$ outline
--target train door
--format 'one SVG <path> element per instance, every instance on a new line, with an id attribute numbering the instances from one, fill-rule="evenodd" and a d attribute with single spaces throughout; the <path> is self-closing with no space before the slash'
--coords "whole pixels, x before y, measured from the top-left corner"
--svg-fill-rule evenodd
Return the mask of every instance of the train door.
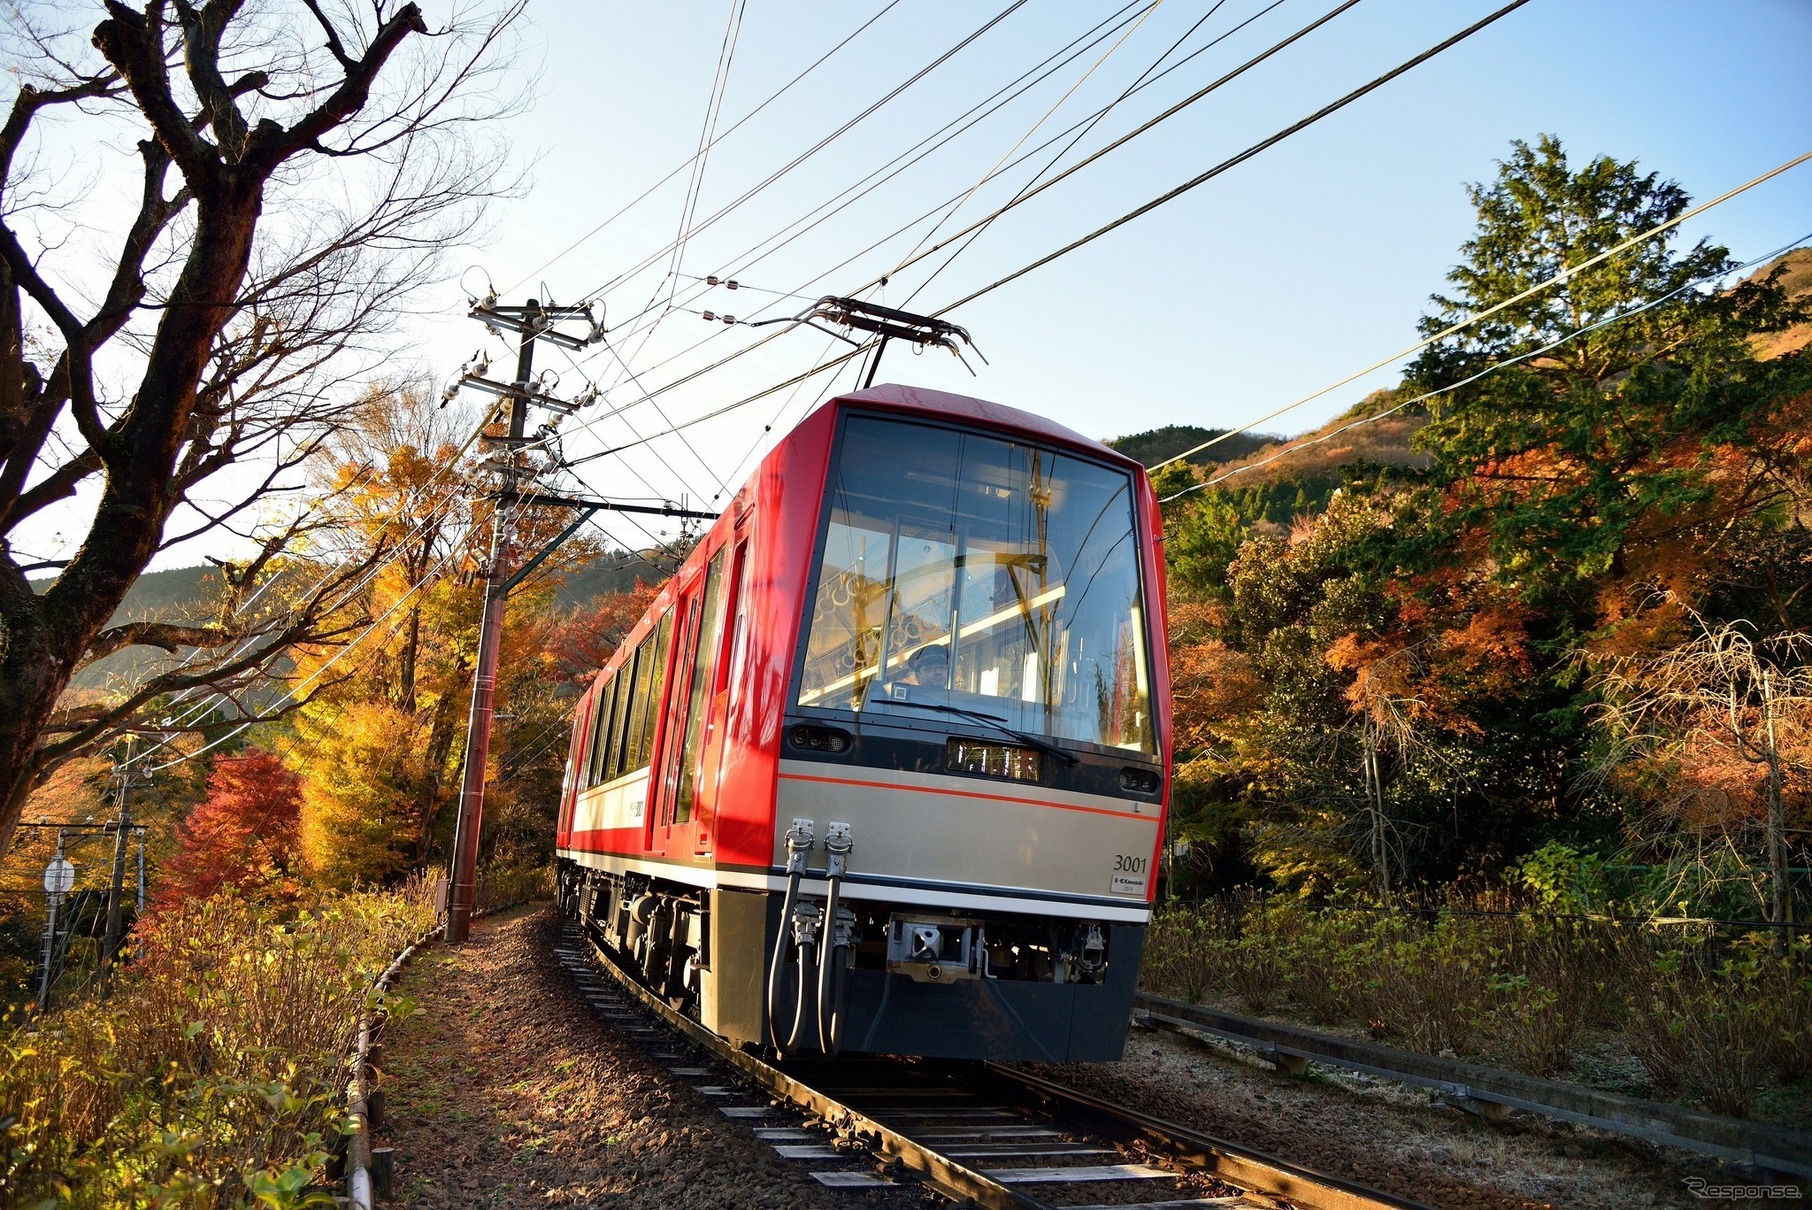
<path id="1" fill-rule="evenodd" d="M 708 692 L 718 660 L 717 655 L 722 640 L 725 566 L 730 547 L 724 546 L 710 558 L 703 579 L 681 593 L 678 616 L 684 621 L 683 644 L 676 650 L 673 664 L 669 712 L 666 718 L 659 769 L 660 796 L 659 819 L 651 848 L 674 856 L 699 852 L 698 777 Z"/>

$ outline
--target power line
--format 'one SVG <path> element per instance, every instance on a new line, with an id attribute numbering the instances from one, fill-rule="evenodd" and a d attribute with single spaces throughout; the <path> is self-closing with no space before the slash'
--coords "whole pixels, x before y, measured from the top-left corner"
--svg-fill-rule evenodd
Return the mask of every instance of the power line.
<path id="1" fill-rule="evenodd" d="M 1224 6 L 1226 0 L 1217 0 L 1179 38 L 1107 106 L 1101 109 L 1080 128 L 1065 146 L 1061 149 L 1020 188 L 1010 201 L 1016 203 L 1090 133 L 1106 115 L 1140 89 L 1159 67 Z M 902 305 L 908 306 L 945 270 L 984 233 L 992 222 L 992 218 L 978 229 L 940 265 L 918 284 Z M 924 237 L 929 239 L 934 229 Z"/>
<path id="2" fill-rule="evenodd" d="M 924 241 L 932 237 L 938 228 L 973 198 L 977 191 L 1002 170 L 1003 166 L 1075 93 L 1085 83 L 1136 33 L 1156 10 L 1162 0 L 1153 0 L 1120 36 L 1032 125 L 951 207 L 947 213 L 923 235 L 908 257 L 917 252 Z M 1225 0 L 1217 0 L 1216 9 Z"/>
<path id="3" fill-rule="evenodd" d="M 454 487 L 440 497 L 410 531 L 397 542 L 390 557 L 369 567 L 352 586 L 339 594 L 341 606 L 400 557 L 405 545 L 416 537 L 458 498 L 459 490 Z M 411 491 L 381 523 L 374 538 L 380 540 L 384 531 L 457 464 L 482 432 L 481 423 L 425 484 Z M 179 731 L 203 716 L 216 704 L 227 699 L 224 692 L 217 691 L 168 724 Z M 136 763 L 169 744 L 174 737 L 174 732 L 129 758 L 126 764 Z M 249 652 L 260 636 L 253 634 L 225 658 L 230 662 Z M 304 595 L 311 596 L 325 586 L 336 573 L 330 566 Z M 248 607 L 281 577 L 281 571 L 271 576 L 241 608 Z M 167 705 L 172 708 L 202 688 L 197 686 L 181 690 Z M 179 671 L 199 656 L 201 650 L 198 646 L 173 671 Z M 274 650 L 267 654 L 273 658 L 280 651 Z"/>
<path id="4" fill-rule="evenodd" d="M 703 232 L 762 192 L 855 127 L 955 56 L 1028 2 L 1028 0 L 1013 0 L 1006 7 L 887 93 L 711 216 L 687 231 L 688 238 Z M 670 242 L 651 253 L 636 265 L 586 295 L 586 299 L 593 299 L 655 263 L 673 247 Z"/>
<path id="5" fill-rule="evenodd" d="M 455 551 L 449 551 L 433 569 L 369 624 L 359 634 L 295 687 L 286 688 L 282 697 L 294 701 L 298 692 L 304 691 L 368 637 L 381 623 L 435 579 L 441 568 L 454 557 Z M 259 723 L 269 721 L 277 715 L 267 715 L 250 719 L 199 748 L 169 761 L 149 767 L 146 773 L 156 773 L 195 758 L 232 739 Z M 395 624 L 400 627 L 403 618 Z"/>
<path id="6" fill-rule="evenodd" d="M 598 452 L 567 463 L 567 467 L 578 465 L 603 457 L 613 455 L 718 417 L 809 379 L 827 370 L 833 369 L 867 353 L 874 342 L 869 341 L 829 361 L 741 399 L 632 442 Z"/>
<path id="7" fill-rule="evenodd" d="M 1695 206 L 1576 265 L 1567 267 L 1552 276 L 1497 304 L 1465 316 L 1438 332 L 1339 380 L 1177 455 L 1152 465 L 1148 470 L 1155 470 L 1192 456 L 1237 434 L 1242 433 L 1416 353 L 1516 304 L 1524 301 L 1632 247 L 1666 231 L 1812 159 L 1812 151 L 1808 151 L 1708 201 Z"/>
<path id="8" fill-rule="evenodd" d="M 787 223 L 777 232 L 762 239 L 727 263 L 742 263 L 743 268 L 729 273 L 745 271 L 887 182 L 904 169 L 924 159 L 1054 74 L 1059 69 L 1125 26 L 1131 19 L 1120 20 L 1142 1 L 1131 0 L 1122 8 L 985 99 L 856 182 L 815 207 L 804 215 Z M 746 259 L 799 223 L 808 223 L 781 242 L 752 260 Z M 897 235 L 936 212 L 955 198 L 945 201 L 893 233 Z M 634 324 L 643 317 L 644 313 L 631 316 L 622 323 Z M 1026 83 L 1028 79 L 1048 67 L 1047 71 Z M 828 272 L 810 279 L 815 281 L 827 276 Z M 1273 0 L 1273 8 L 1284 0 Z"/>
<path id="9" fill-rule="evenodd" d="M 986 99 L 850 187 L 786 226 L 807 224 L 763 252 L 761 247 L 778 238 L 787 228 L 763 240 L 730 261 L 736 267 L 726 270 L 726 275 L 745 272 L 897 176 L 900 172 L 924 159 L 1054 74 L 1058 70 L 1121 29 L 1131 18 L 1116 25 L 1110 24 L 1136 7 L 1139 0 L 1134 0 L 1123 8 Z M 809 279 L 798 288 L 803 290 L 846 267 L 960 199 L 961 193 L 945 199 L 837 264 Z M 1280 6 L 1285 0 L 1274 0 L 1269 4 L 1216 38 L 1130 91 L 1127 95 L 1133 95 L 1153 85 Z M 1096 111 L 1005 165 L 995 176 L 1019 166 L 1065 138 L 1090 125 L 1114 107 L 1110 105 Z M 720 330 L 644 371 L 650 372 L 672 362 L 723 334 Z M 1244 65 L 1212 86 L 1217 87 L 1259 62 L 1262 58 Z M 1011 95 L 1002 96 L 1048 65 L 1048 69 Z M 878 277 L 852 292 L 858 295 L 881 282 Z M 946 241 L 925 253 L 933 254 L 951 241 Z M 950 238 L 959 240 L 972 229 L 966 229 Z M 633 325 L 641 316 L 633 316 L 622 322 Z M 1077 47 L 1107 26 L 1105 33 Z M 991 215 L 981 221 L 985 225 L 998 215 Z M 753 314 L 764 314 L 769 309 L 763 306 Z"/>
<path id="10" fill-rule="evenodd" d="M 1159 115 L 1082 161 L 1068 169 L 1063 173 L 1035 189 L 1025 192 L 1013 202 L 1007 206 L 999 209 L 944 241 L 921 253 L 916 259 L 922 259 L 933 254 L 957 240 L 978 230 L 992 222 L 1008 209 L 1027 200 L 1097 159 L 1149 130 L 1159 123 L 1169 118 L 1213 91 L 1274 55 L 1285 48 L 1356 4 L 1359 0 L 1346 0 L 1346 3 L 1319 18 L 1278 42 L 1268 49 L 1229 72 L 1183 101 L 1171 107 Z M 648 393 L 647 398 L 652 398 L 669 390 L 699 377 L 729 363 L 780 336 L 784 334 L 785 330 L 781 330 L 753 342 L 734 353 L 694 372 L 654 390 Z M 1190 61 L 1254 21 L 1276 8 L 1284 0 L 1274 0 L 1273 3 L 1234 27 L 1226 33 L 1218 37 L 1169 68 L 1130 90 L 1127 95 L 1131 95 L 1154 83 L 1185 65 Z M 947 200 L 891 233 L 872 243 L 866 248 L 813 278 L 811 281 L 817 281 L 846 266 L 855 260 L 908 230 L 916 224 L 957 199 L 953 198 Z M 1001 171 L 1007 170 L 1018 165 L 1074 132 L 1085 127 L 1110 110 L 1114 105 L 1109 105 L 1087 118 L 1042 144 L 1018 159 L 1006 165 Z M 828 213 L 784 241 L 747 264 L 737 271 L 744 271 L 755 263 L 776 251 L 818 223 L 829 217 Z M 696 343 L 688 349 L 680 352 L 651 368 L 650 370 L 658 368 L 695 349 L 722 333 L 714 333 L 711 337 Z M 854 292 L 858 294 L 886 279 L 878 278 L 872 280 Z M 1131 4 L 1119 11 L 1124 13 L 1135 6 Z M 764 313 L 768 308 L 759 308 L 756 314 Z M 856 195 L 861 197 L 870 190 L 865 190 L 863 194 Z M 754 252 L 753 248 L 744 256 Z M 683 428 L 688 426 L 682 425 L 677 428 Z M 668 431 L 679 431 L 675 428 Z M 1096 29 L 1100 28 L 1099 24 Z M 809 280 L 806 285 L 810 284 Z"/>
<path id="11" fill-rule="evenodd" d="M 889 0 L 888 4 L 781 87 L 712 141 L 705 151 L 728 137 L 814 71 L 898 5 L 902 0 Z M 507 288 L 503 293 L 513 292 L 588 241 L 691 165 L 690 159 L 677 166 L 631 201 Z"/>
<path id="12" fill-rule="evenodd" d="M 947 305 L 934 314 L 939 316 L 987 294 L 1092 242 L 1195 188 L 1334 113 L 1469 37 L 1526 4 L 1530 0 L 1513 0 L 1508 4 L 1446 39 L 1308 116 L 1090 233 Z M 1027 194 L 1028 198 L 1067 176 L 1072 169 Z M 1349 0 L 1329 16 L 1343 12 L 1358 0 Z M 1091 161 L 1085 158 L 1077 168 Z"/>
<path id="13" fill-rule="evenodd" d="M 1030 200 L 1176 115 L 1355 6 L 1361 0 L 1346 0 L 1342 4 L 1274 44 L 1195 92 L 1046 181 L 1015 197 L 1012 201 L 897 266 L 896 273 L 990 224 L 1003 214 Z M 1041 150 L 1064 136 L 1060 135 L 1038 148 Z M 1161 79 L 1168 71 L 1153 79 Z M 1242 27 L 1238 26 L 1224 38 Z"/>
<path id="14" fill-rule="evenodd" d="M 935 315 L 939 316 L 1005 285 L 1118 228 L 1263 151 L 1364 96 L 1528 3 L 1528 0 L 1513 0 L 1507 5 L 1290 126 L 1112 222 L 1017 271 L 938 310 Z M 959 233 L 918 255 L 923 259 L 1048 188 L 1177 112 L 1356 5 L 1360 0 L 1348 0 L 1116 141 Z M 616 449 L 624 449 L 711 419 L 803 379 L 803 374 L 768 390 Z M 766 337 L 723 359 L 650 392 L 650 397 L 674 388 L 755 349 L 773 337 Z M 617 450 L 608 450 L 575 461 L 581 463 Z"/>
<path id="15" fill-rule="evenodd" d="M 727 90 L 729 75 L 738 42 L 747 0 L 732 0 L 719 61 L 699 138 L 685 200 L 682 206 L 678 230 L 667 277 L 671 282 L 677 273 L 690 235 L 689 228 L 702 188 L 710 149 L 715 140 L 715 128 Z M 673 293 L 669 290 L 669 303 Z"/>

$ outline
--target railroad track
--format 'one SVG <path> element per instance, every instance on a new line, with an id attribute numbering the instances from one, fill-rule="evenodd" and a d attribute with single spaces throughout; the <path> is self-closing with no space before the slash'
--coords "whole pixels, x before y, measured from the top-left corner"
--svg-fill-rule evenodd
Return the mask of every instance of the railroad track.
<path id="1" fill-rule="evenodd" d="M 590 1006 L 622 1032 L 647 1044 L 655 1057 L 706 1096 L 720 1100 L 723 1115 L 743 1121 L 781 1156 L 808 1164 L 811 1177 L 829 1187 L 868 1191 L 928 1187 L 956 1203 L 997 1210 L 1190 1210 L 1208 1207 L 1303 1207 L 1318 1210 L 1426 1210 L 1418 1205 L 1085 1094 L 1026 1072 L 1002 1066 L 869 1058 L 767 1062 L 709 1033 L 638 984 L 580 929 L 568 925 L 554 951 Z M 704 1066 L 673 1047 L 673 1032 L 710 1057 Z"/>

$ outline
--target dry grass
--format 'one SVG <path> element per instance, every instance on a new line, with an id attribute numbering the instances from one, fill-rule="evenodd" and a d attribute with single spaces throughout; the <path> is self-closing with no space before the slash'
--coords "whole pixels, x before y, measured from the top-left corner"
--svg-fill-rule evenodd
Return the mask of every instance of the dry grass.
<path id="1" fill-rule="evenodd" d="M 1174 907 L 1158 912 L 1150 934 L 1142 982 L 1150 991 L 1195 1000 L 1224 997 L 1255 1013 L 1278 1008 L 1320 1024 L 1354 1026 L 1426 1053 L 1470 1057 L 1546 1076 L 1568 1076 L 1585 1030 L 1609 1031 L 1641 1057 L 1658 1089 L 1730 1115 L 1746 1116 L 1770 1084 L 1786 1085 L 1812 1076 L 1812 982 L 1804 953 L 1783 954 L 1761 937 L 1692 936 L 1607 921 L 1522 914 L 1388 913 L 1276 903 Z"/>

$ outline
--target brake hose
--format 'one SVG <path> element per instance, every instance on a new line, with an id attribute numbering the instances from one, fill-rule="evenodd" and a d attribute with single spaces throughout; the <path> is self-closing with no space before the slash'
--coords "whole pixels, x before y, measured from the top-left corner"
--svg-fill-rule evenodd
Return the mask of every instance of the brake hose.
<path id="1" fill-rule="evenodd" d="M 823 924 L 824 936 L 819 954 L 818 975 L 818 1029 L 820 1050 L 827 1056 L 834 1056 L 841 1051 L 847 983 L 845 971 L 850 939 L 849 932 L 841 928 L 839 920 L 841 884 L 853 843 L 847 825 L 831 824 L 825 843 L 827 853 L 827 899 Z"/>
<path id="2" fill-rule="evenodd" d="M 769 1043 L 778 1051 L 782 1050 L 777 1022 L 779 1010 L 779 984 L 789 936 L 792 930 L 792 917 L 797 903 L 799 886 L 813 842 L 810 821 L 796 819 L 786 835 L 788 881 L 783 900 L 782 910 L 768 975 L 767 998 L 767 1022 Z M 803 982 L 804 967 L 800 975 Z"/>

